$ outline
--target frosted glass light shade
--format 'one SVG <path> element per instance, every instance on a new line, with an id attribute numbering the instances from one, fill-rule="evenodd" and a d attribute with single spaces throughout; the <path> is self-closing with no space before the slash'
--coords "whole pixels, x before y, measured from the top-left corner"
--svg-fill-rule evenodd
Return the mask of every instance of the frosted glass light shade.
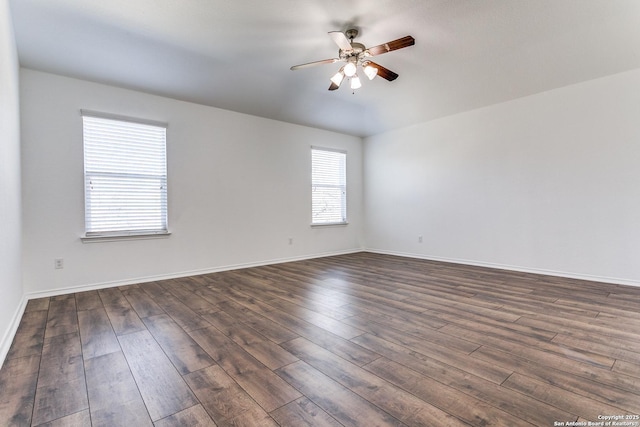
<path id="1" fill-rule="evenodd" d="M 378 70 L 378 69 L 370 65 L 367 65 L 364 69 L 364 71 L 367 77 L 371 80 L 377 76 Z"/>
<path id="2" fill-rule="evenodd" d="M 357 89 L 361 87 L 361 82 L 358 76 L 356 74 L 355 76 L 351 78 L 351 89 Z"/>
<path id="3" fill-rule="evenodd" d="M 343 80 L 345 75 L 343 71 L 338 71 L 330 80 L 339 87 Z"/>
<path id="4" fill-rule="evenodd" d="M 357 69 L 356 65 L 352 62 L 348 62 L 344 67 L 344 74 L 349 77 L 355 76 Z"/>

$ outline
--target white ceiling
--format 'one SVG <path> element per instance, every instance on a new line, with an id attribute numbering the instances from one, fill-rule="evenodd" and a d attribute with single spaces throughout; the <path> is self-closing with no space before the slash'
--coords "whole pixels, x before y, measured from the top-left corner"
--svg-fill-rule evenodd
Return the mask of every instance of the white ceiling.
<path id="1" fill-rule="evenodd" d="M 260 0 L 10 0 L 20 61 L 24 67 L 95 81 L 240 112 L 360 136 L 365 136 L 640 67 L 640 0 Z M 375 61 L 401 75 L 395 82 L 363 79 L 363 87 L 353 93 L 345 83 L 338 91 L 328 92 L 329 80 L 340 64 L 331 64 L 290 72 L 289 66 L 337 56 L 337 48 L 326 32 L 353 27 L 360 29 L 358 41 L 370 47 L 411 34 L 417 40 L 414 46 L 375 57 Z"/>

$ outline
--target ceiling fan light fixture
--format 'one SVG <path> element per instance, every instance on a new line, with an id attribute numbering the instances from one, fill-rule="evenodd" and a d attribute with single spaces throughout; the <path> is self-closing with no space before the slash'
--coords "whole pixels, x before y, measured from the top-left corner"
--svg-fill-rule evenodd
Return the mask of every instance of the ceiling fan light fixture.
<path id="1" fill-rule="evenodd" d="M 353 77 L 356 73 L 357 72 L 357 68 L 355 63 L 350 61 L 344 67 L 344 74 L 349 77 Z"/>
<path id="2" fill-rule="evenodd" d="M 338 62 L 343 62 L 344 66 L 330 79 L 331 83 L 328 89 L 328 91 L 336 91 L 347 77 L 350 81 L 350 87 L 354 90 L 360 88 L 362 84 L 360 79 L 357 74 L 358 67 L 361 67 L 364 74 L 372 81 L 377 75 L 390 82 L 398 78 L 398 74 L 368 59 L 370 57 L 405 48 L 415 44 L 415 39 L 411 36 L 407 36 L 376 46 L 367 48 L 364 44 L 356 42 L 353 40 L 358 34 L 357 29 L 350 29 L 345 32 L 337 31 L 330 31 L 329 34 L 338 47 L 338 57 L 291 66 L 290 70 L 296 70 L 313 66 Z"/>
<path id="3" fill-rule="evenodd" d="M 353 90 L 360 88 L 362 85 L 360 80 L 358 76 L 356 75 L 354 75 L 351 79 L 351 86 L 350 84 L 351 89 L 355 89 Z"/>
<path id="4" fill-rule="evenodd" d="M 345 76 L 345 74 L 342 68 L 329 80 L 338 86 L 341 84 Z"/>
<path id="5" fill-rule="evenodd" d="M 364 71 L 365 75 L 370 79 L 368 80 L 373 80 L 377 75 L 378 74 L 378 70 L 377 68 L 372 66 L 369 64 L 368 64 L 364 67 Z"/>

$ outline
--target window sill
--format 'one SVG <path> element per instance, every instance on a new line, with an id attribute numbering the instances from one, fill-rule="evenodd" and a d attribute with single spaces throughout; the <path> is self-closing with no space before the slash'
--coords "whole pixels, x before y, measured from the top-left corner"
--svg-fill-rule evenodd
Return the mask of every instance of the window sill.
<path id="1" fill-rule="evenodd" d="M 345 226 L 349 224 L 349 223 L 345 221 L 346 222 L 342 222 L 322 223 L 313 223 L 309 225 L 312 227 L 324 227 L 341 226 Z"/>
<path id="2" fill-rule="evenodd" d="M 145 240 L 154 239 L 167 238 L 172 234 L 169 232 L 159 232 L 157 233 L 145 233 L 135 234 L 131 233 L 123 234 L 107 234 L 101 235 L 83 236 L 80 238 L 83 243 L 92 243 L 105 242 L 116 241 L 139 240 Z"/>

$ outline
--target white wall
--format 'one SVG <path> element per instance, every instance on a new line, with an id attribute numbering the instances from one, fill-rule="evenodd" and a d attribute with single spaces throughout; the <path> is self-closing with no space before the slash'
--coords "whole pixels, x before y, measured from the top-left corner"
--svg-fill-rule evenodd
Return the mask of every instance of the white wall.
<path id="1" fill-rule="evenodd" d="M 360 250 L 362 235 L 362 192 L 361 139 L 340 134 L 265 119 L 35 71 L 22 69 L 21 75 L 22 149 L 23 159 L 24 285 L 27 293 L 59 292 L 68 288 L 129 282 L 149 278 L 187 274 L 230 267 Z M 91 243 L 82 243 L 80 237 L 84 231 L 82 130 L 80 108 L 168 122 L 169 227 L 172 235 L 165 239 Z M 348 150 L 349 226 L 310 228 L 310 145 L 340 148 Z M 64 258 L 64 270 L 54 270 L 54 258 Z"/>
<path id="2" fill-rule="evenodd" d="M 21 206 L 19 111 L 19 71 L 18 62 L 8 0 L 0 0 L 0 366 L 5 358 L 22 311 L 21 302 L 23 294 L 21 279 Z"/>
<path id="3" fill-rule="evenodd" d="M 365 223 L 366 247 L 375 251 L 407 254 L 413 256 L 511 268 L 635 284 L 640 283 L 640 70 L 634 70 L 371 137 L 364 143 Z M 417 241 L 422 234 L 423 244 Z"/>

